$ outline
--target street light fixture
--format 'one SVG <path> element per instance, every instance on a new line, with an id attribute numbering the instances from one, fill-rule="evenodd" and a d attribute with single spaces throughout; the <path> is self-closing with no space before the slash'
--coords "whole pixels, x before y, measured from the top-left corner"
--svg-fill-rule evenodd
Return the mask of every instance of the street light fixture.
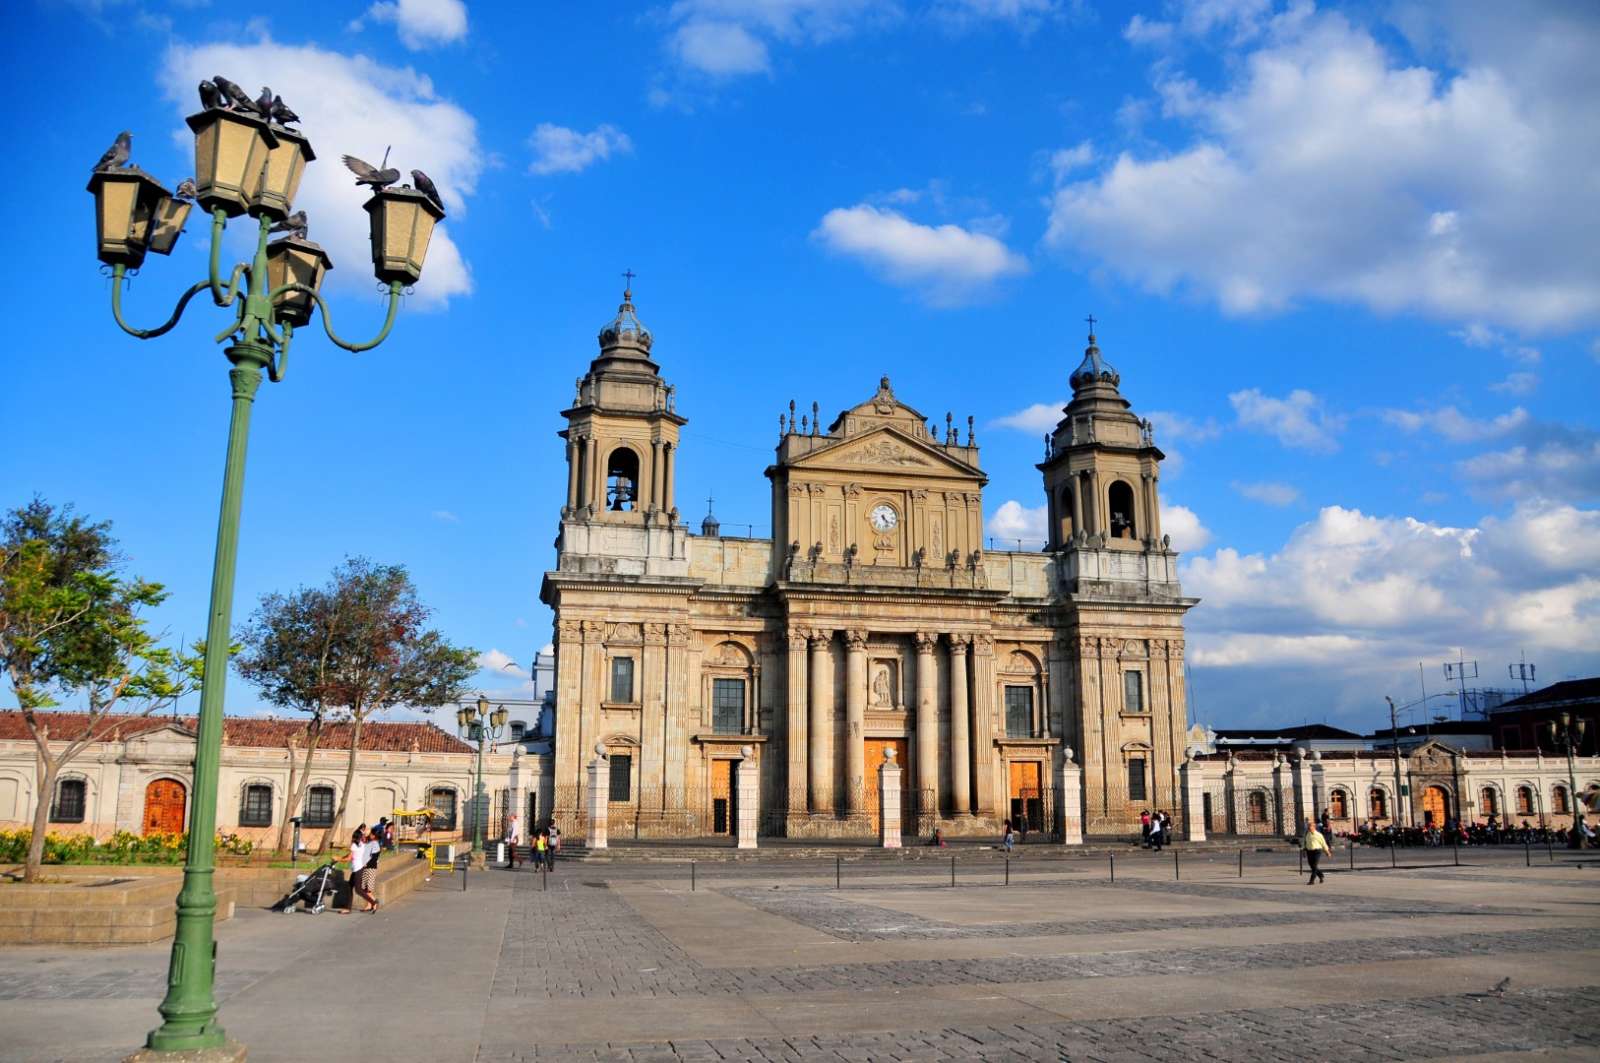
<path id="1" fill-rule="evenodd" d="M 463 737 L 478 746 L 476 788 L 474 800 L 474 823 L 473 836 L 470 842 L 472 852 L 487 852 L 487 846 L 485 833 L 487 816 L 486 793 L 484 783 L 484 752 L 486 746 L 492 746 L 503 734 L 510 714 L 503 703 L 491 711 L 488 698 L 480 694 L 475 702 L 461 706 L 457 712 L 458 729 Z"/>
<path id="2" fill-rule="evenodd" d="M 1581 804 L 1578 796 L 1575 772 L 1575 753 L 1582 743 L 1586 732 L 1586 724 L 1584 720 L 1573 716 L 1570 712 L 1562 711 L 1556 719 L 1544 721 L 1543 728 L 1549 744 L 1565 751 L 1569 775 L 1568 804 L 1573 816 L 1572 828 L 1568 838 L 1568 848 L 1581 849 L 1583 843 L 1580 825 L 1582 821 Z"/>
<path id="3" fill-rule="evenodd" d="M 405 286 L 419 280 L 431 230 L 444 214 L 430 202 L 427 223 L 414 222 L 404 250 L 406 270 L 377 269 L 389 292 L 386 318 L 376 338 L 363 343 L 347 343 L 334 332 L 319 288 L 331 261 L 321 248 L 297 233 L 268 247 L 271 224 L 287 216 L 306 164 L 316 157 L 303 134 L 203 98 L 205 109 L 186 120 L 195 137 L 194 197 L 211 217 L 209 273 L 182 293 L 168 321 L 153 328 L 134 328 L 123 319 L 122 296 L 128 272 L 140 268 L 148 251 L 167 255 L 183 230 L 191 204 L 127 161 L 128 137 L 120 138 L 93 172 L 88 189 L 94 196 L 98 259 L 112 269 L 111 310 L 118 327 L 138 339 L 153 339 L 173 329 L 194 297 L 208 291 L 215 306 L 231 311 L 232 322 L 216 336 L 230 365 L 232 405 L 210 597 L 186 856 L 161 1025 L 150 1033 L 140 1059 L 177 1058 L 178 1052 L 243 1057 L 217 1022 L 213 921 L 217 904 L 213 880 L 216 813 L 231 618 L 247 445 L 252 407 L 263 373 L 273 382 L 282 380 L 295 328 L 308 324 L 315 305 L 330 341 L 351 352 L 374 348 L 389 336 Z M 227 220 L 248 213 L 258 220 L 253 258 L 223 275 L 219 258 Z M 374 205 L 422 196 L 405 187 L 376 194 L 366 208 L 372 213 L 375 244 L 383 234 Z"/>

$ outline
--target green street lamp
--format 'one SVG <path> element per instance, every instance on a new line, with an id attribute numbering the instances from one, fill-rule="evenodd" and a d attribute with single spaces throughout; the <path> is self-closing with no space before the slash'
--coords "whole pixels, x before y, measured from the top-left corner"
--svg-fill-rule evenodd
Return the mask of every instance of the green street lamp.
<path id="1" fill-rule="evenodd" d="M 232 404 L 211 588 L 186 857 L 161 1025 L 150 1033 L 137 1059 L 177 1058 L 176 1053 L 203 1053 L 206 1059 L 242 1058 L 244 1049 L 228 1041 L 216 1018 L 214 922 L 214 843 L 224 703 L 245 462 L 252 406 L 264 372 L 273 383 L 283 379 L 295 329 L 309 324 L 314 309 L 319 309 L 326 334 L 335 345 L 355 353 L 376 347 L 390 334 L 404 289 L 419 279 L 432 230 L 445 215 L 433 202 L 408 187 L 381 190 L 366 204 L 371 220 L 376 275 L 389 291 L 385 320 L 375 339 L 353 344 L 336 335 L 319 289 L 332 260 L 300 230 L 269 244 L 273 223 L 287 217 L 307 163 L 316 157 L 301 133 L 238 110 L 211 106 L 186 120 L 196 139 L 193 197 L 211 217 L 209 273 L 182 293 L 169 320 L 153 328 L 133 328 L 123 319 L 122 294 L 129 271 L 140 268 L 148 252 L 169 255 L 186 222 L 192 204 L 112 153 L 88 182 L 95 199 L 97 257 L 112 270 L 112 313 L 119 328 L 138 339 L 153 339 L 173 329 L 194 297 L 207 292 L 217 307 L 232 311 L 233 320 L 216 336 L 230 365 Z M 228 220 L 247 214 L 258 220 L 254 257 L 222 275 L 221 242 Z"/>
<path id="2" fill-rule="evenodd" d="M 510 714 L 503 704 L 491 711 L 487 697 L 480 695 L 475 702 L 463 705 L 457 709 L 458 729 L 462 736 L 477 745 L 477 776 L 474 803 L 474 827 L 470 850 L 475 853 L 487 851 L 486 836 L 487 804 L 484 780 L 484 752 L 486 746 L 491 745 L 502 736 Z"/>
<path id="3" fill-rule="evenodd" d="M 1569 712 L 1563 711 L 1554 719 L 1545 721 L 1542 725 L 1548 744 L 1565 751 L 1569 775 L 1568 786 L 1568 804 L 1573 816 L 1572 828 L 1569 832 L 1568 848 L 1581 849 L 1583 844 L 1581 827 L 1582 819 L 1582 803 L 1579 798 L 1575 772 L 1575 753 L 1581 747 L 1586 731 L 1586 722 L 1574 716 Z"/>

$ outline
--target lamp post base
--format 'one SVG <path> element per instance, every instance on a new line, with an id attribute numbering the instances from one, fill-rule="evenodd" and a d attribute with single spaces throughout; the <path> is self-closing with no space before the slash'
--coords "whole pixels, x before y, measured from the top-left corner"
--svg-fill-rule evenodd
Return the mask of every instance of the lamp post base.
<path id="1" fill-rule="evenodd" d="M 244 1063 L 248 1052 L 243 1044 L 227 1040 L 221 1047 L 204 1049 L 167 1051 L 144 1048 L 124 1058 L 123 1063 Z"/>

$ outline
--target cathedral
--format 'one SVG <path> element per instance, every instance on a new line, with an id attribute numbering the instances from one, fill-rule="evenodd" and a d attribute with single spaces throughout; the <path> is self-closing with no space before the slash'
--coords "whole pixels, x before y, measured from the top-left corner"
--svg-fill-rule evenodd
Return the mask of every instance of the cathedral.
<path id="1" fill-rule="evenodd" d="M 1090 334 L 1085 357 L 1069 379 L 1073 393 L 1037 464 L 1048 505 L 1048 541 L 1038 553 L 983 550 L 983 471 L 970 417 L 963 433 L 947 414 L 942 428 L 896 395 L 887 376 L 827 423 L 790 405 L 769 467 L 772 538 L 724 537 L 709 516 L 695 535 L 681 518 L 675 495 L 679 441 L 688 426 L 627 291 L 563 417 L 568 474 L 554 569 L 545 574 L 540 598 L 555 611 L 556 721 L 553 813 L 570 828 L 582 827 L 590 762 L 601 753 L 612 837 L 701 837 L 734 831 L 739 764 L 753 757 L 759 772 L 759 833 L 793 837 L 866 837 L 878 829 L 878 767 L 890 758 L 901 767 L 901 827 L 912 836 L 993 834 L 1004 820 L 1055 834 L 1125 832 L 1144 808 L 1177 811 L 1186 732 L 1183 616 L 1197 601 L 1181 595 L 1176 556 L 1160 527 L 1158 448 Z"/>

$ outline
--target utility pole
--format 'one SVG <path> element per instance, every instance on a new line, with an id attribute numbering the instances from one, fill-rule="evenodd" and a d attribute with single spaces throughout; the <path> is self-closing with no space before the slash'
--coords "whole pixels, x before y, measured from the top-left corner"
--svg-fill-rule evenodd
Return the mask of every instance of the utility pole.
<path id="1" fill-rule="evenodd" d="M 1401 821 L 1402 800 L 1405 795 L 1405 787 L 1401 780 L 1401 763 L 1398 744 L 1398 712 L 1392 697 L 1386 696 L 1391 718 L 1391 737 L 1395 790 L 1395 806 L 1391 815 L 1391 825 L 1399 825 Z"/>

